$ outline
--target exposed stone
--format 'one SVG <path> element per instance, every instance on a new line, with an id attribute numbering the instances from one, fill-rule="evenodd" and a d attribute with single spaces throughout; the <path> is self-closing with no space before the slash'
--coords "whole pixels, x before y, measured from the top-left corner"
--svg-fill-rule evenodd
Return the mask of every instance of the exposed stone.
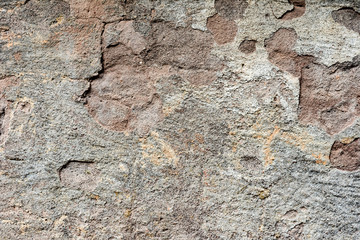
<path id="1" fill-rule="evenodd" d="M 125 16 L 125 10 L 122 4 L 119 4 L 119 1 L 113 0 L 63 0 L 69 3 L 71 11 L 71 15 L 77 18 L 84 19 L 95 18 L 99 18 L 105 22 L 109 22 L 121 19 Z"/>
<path id="2" fill-rule="evenodd" d="M 356 32 L 360 33 L 360 13 L 351 8 L 343 8 L 332 12 L 332 17 L 335 21 L 335 22 L 339 23 L 343 25 L 347 28 Z"/>
<path id="3" fill-rule="evenodd" d="M 358 0 L 339 1 L 299 1 L 277 0 L 207 0 L 203 1 L 185 0 L 1 0 L 0 8 L 0 239 L 283 239 L 360 239 L 359 204 L 360 174 L 358 158 L 360 133 L 358 92 L 360 39 L 357 29 Z"/>
<path id="4" fill-rule="evenodd" d="M 257 157 L 251 156 L 245 156 L 241 158 L 240 163 L 246 172 L 256 175 L 257 174 L 261 174 L 263 170 L 263 164 Z"/>
<path id="5" fill-rule="evenodd" d="M 162 107 L 161 102 L 156 95 L 156 91 L 153 85 L 153 80 L 149 78 L 149 73 L 147 68 L 136 68 L 129 66 L 116 65 L 112 68 L 105 70 L 104 74 L 98 79 L 93 82 L 90 94 L 88 100 L 88 104 L 89 110 L 93 117 L 101 124 L 110 129 L 118 131 L 135 130 L 140 134 L 145 134 L 160 121 L 162 120 Z"/>
<path id="6" fill-rule="evenodd" d="M 214 41 L 210 33 L 192 29 L 193 28 L 187 28 L 177 27 L 173 24 L 159 22 L 161 23 L 154 23 L 148 38 L 151 47 L 145 58 L 147 64 L 169 65 L 185 69 L 220 69 L 220 61 L 214 56 L 210 55 Z"/>
<path id="7" fill-rule="evenodd" d="M 237 26 L 235 22 L 231 20 L 228 20 L 217 14 L 207 19 L 209 20 L 207 22 L 207 27 L 212 34 L 217 44 L 225 44 L 233 41 L 237 33 Z"/>
<path id="8" fill-rule="evenodd" d="M 133 26 L 134 21 L 122 21 L 118 23 L 111 23 L 106 25 L 103 35 L 104 37 L 103 43 L 105 47 L 113 46 L 115 45 L 122 44 L 131 49 L 134 54 L 139 54 L 146 49 L 146 41 L 141 34 L 136 32 Z"/>
<path id="9" fill-rule="evenodd" d="M 103 58 L 105 70 L 92 84 L 88 99 L 89 112 L 100 124 L 111 130 L 120 131 L 135 131 L 141 135 L 148 133 L 157 123 L 162 121 L 163 117 L 161 99 L 158 95 L 154 86 L 156 79 L 169 76 L 166 65 L 173 69 L 174 73 L 178 74 L 192 84 L 198 86 L 211 84 L 216 78 L 216 71 L 222 67 L 218 60 L 210 55 L 213 42 L 211 34 L 187 28 L 176 28 L 170 24 L 164 23 L 154 23 L 148 37 L 143 36 L 134 30 L 133 21 L 120 21 L 122 22 L 107 24 L 103 35 L 104 53 Z"/>
<path id="10" fill-rule="evenodd" d="M 300 109 L 299 119 L 304 123 L 309 123 L 321 127 L 330 134 L 334 134 L 338 133 L 351 125 L 360 114 L 360 100 L 359 96 L 360 86 L 358 82 L 360 74 L 360 62 L 358 57 L 351 62 L 347 62 L 336 64 L 330 67 L 327 67 L 320 64 L 312 63 L 302 70 L 302 76 L 300 82 Z"/>
<path id="11" fill-rule="evenodd" d="M 270 62 L 274 64 L 282 70 L 286 71 L 292 74 L 297 77 L 300 77 L 302 68 L 311 62 L 314 58 L 311 56 L 299 56 L 293 49 L 297 39 L 297 35 L 294 29 L 289 29 L 281 28 L 275 32 L 271 37 L 265 40 L 265 48 L 267 49 Z"/>
<path id="12" fill-rule="evenodd" d="M 244 40 L 240 43 L 239 48 L 239 50 L 244 53 L 247 54 L 253 53 L 256 49 L 256 45 L 257 41 L 255 40 Z"/>
<path id="13" fill-rule="evenodd" d="M 360 141 L 358 138 L 349 143 L 344 143 L 337 141 L 336 140 L 332 146 L 330 154 L 330 161 L 332 166 L 338 169 L 346 171 L 355 171 L 359 169 L 360 167 Z"/>
<path id="14" fill-rule="evenodd" d="M 230 19 L 228 20 L 233 20 L 237 19 L 242 18 L 245 11 L 248 6 L 248 4 L 247 0 L 215 0 L 215 8 L 218 14 L 225 18 Z"/>
<path id="15" fill-rule="evenodd" d="M 284 13 L 280 18 L 280 19 L 285 20 L 289 20 L 300 17 L 305 13 L 306 8 L 306 4 L 305 0 L 289 0 L 289 3 L 293 4 L 293 9 Z"/>

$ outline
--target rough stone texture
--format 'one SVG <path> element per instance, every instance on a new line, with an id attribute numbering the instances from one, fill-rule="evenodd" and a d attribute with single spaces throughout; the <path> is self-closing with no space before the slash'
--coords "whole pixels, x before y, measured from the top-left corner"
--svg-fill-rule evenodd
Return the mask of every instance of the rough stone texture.
<path id="1" fill-rule="evenodd" d="M 236 1 L 230 0 L 215 0 L 214 5 L 215 8 L 218 14 L 225 18 L 227 18 L 231 20 L 242 18 L 245 11 L 248 6 L 248 2 L 245 0 L 234 0 Z"/>
<path id="2" fill-rule="evenodd" d="M 293 49 L 296 43 L 297 35 L 294 29 L 289 29 L 281 28 L 274 33 L 270 38 L 265 40 L 265 47 L 267 50 L 269 55 L 268 57 L 270 61 L 281 69 L 290 73 L 297 77 L 299 77 L 303 68 L 314 58 L 310 56 L 299 56 Z"/>
<path id="3" fill-rule="evenodd" d="M 293 5 L 293 8 L 290 10 L 286 12 L 280 17 L 279 18 L 283 20 L 289 20 L 300 17 L 305 13 L 306 9 L 306 4 L 305 0 L 289 0 L 289 3 Z"/>
<path id="4" fill-rule="evenodd" d="M 336 140 L 331 149 L 330 156 L 330 160 L 333 166 L 339 169 L 349 171 L 354 171 L 359 169 L 360 165 L 360 146 L 359 139 L 356 139 L 349 143 L 342 143 L 337 141 Z"/>
<path id="5" fill-rule="evenodd" d="M 244 53 L 247 54 L 253 53 L 256 49 L 256 45 L 257 41 L 255 40 L 245 40 L 241 42 L 239 46 L 239 50 Z"/>
<path id="6" fill-rule="evenodd" d="M 360 59 L 358 55 L 353 61 L 336 64 L 329 67 L 313 63 L 302 70 L 302 76 L 300 82 L 300 110 L 299 119 L 304 122 L 320 126 L 330 134 L 335 134 L 351 126 L 360 114 L 360 94 L 359 96 L 360 87 L 358 83 L 360 76 Z"/>
<path id="7" fill-rule="evenodd" d="M 221 45 L 222 44 L 228 43 L 233 41 L 236 35 L 237 31 L 237 26 L 235 22 L 231 20 L 227 20 L 227 19 L 217 14 L 213 16 L 209 18 L 208 17 L 207 27 L 209 30 L 213 35 L 216 42 Z"/>
<path id="8" fill-rule="evenodd" d="M 354 9 L 350 8 L 343 8 L 332 12 L 332 16 L 335 21 L 343 25 L 347 28 L 349 29 L 357 32 L 360 33 L 360 13 L 356 12 Z"/>
<path id="9" fill-rule="evenodd" d="M 313 0 L 299 1 L 277 0 L 207 0 L 201 1 L 115 0 L 0 0 L 0 205 L 0 239 L 360 239 L 359 102 L 359 71 L 360 40 L 358 18 L 359 0 Z"/>

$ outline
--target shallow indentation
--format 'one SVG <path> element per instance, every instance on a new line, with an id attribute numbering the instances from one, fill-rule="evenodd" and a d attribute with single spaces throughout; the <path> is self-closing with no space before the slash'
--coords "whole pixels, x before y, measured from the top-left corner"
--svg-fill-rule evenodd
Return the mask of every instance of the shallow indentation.
<path id="1" fill-rule="evenodd" d="M 95 163 L 89 162 L 74 161 L 70 161 L 61 167 L 59 171 L 59 175 L 61 183 L 68 187 L 72 188 L 85 190 L 90 191 L 95 189 L 99 180 L 100 171 L 96 168 Z"/>

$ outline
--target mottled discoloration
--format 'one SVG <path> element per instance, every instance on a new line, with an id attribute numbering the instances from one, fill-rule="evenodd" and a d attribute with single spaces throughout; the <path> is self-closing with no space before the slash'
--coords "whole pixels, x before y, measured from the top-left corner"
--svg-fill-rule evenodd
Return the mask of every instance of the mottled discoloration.
<path id="1" fill-rule="evenodd" d="M 216 78 L 216 71 L 222 67 L 219 61 L 210 54 L 213 43 L 211 34 L 187 28 L 175 28 L 172 24 L 162 23 L 154 23 L 148 36 L 144 36 L 135 31 L 133 21 L 122 21 L 118 23 L 106 24 L 103 36 L 103 60 L 105 71 L 93 82 L 88 99 L 89 112 L 99 123 L 109 129 L 117 131 L 135 131 L 141 135 L 145 134 L 163 120 L 162 102 L 154 86 L 157 79 L 171 76 L 170 70 L 179 75 L 195 86 L 207 85 L 212 83 Z M 178 38 L 179 34 L 183 38 Z"/>
<path id="2" fill-rule="evenodd" d="M 281 28 L 274 33 L 271 37 L 265 40 L 265 47 L 269 53 L 268 57 L 270 61 L 281 69 L 290 73 L 297 77 L 300 77 L 302 68 L 308 64 L 313 60 L 313 56 L 301 56 L 296 53 L 293 49 L 297 39 L 297 35 L 294 29 L 289 29 Z"/>
<path id="3" fill-rule="evenodd" d="M 346 171 L 355 171 L 359 169 L 360 167 L 360 141 L 358 138 L 349 143 L 343 143 L 339 141 L 335 141 L 333 145 L 332 146 L 330 154 L 330 161 L 332 166 L 338 169 Z"/>
<path id="4" fill-rule="evenodd" d="M 141 0 L 2 0 L 0 7 L 0 239 L 292 239 L 360 239 L 359 204 L 360 173 L 358 162 L 359 131 L 358 93 L 359 63 L 360 37 L 357 31 L 357 0 L 341 1 L 323 1 L 309 0 L 305 1 L 271 0 L 183 0 L 179 1 Z"/>
<path id="5" fill-rule="evenodd" d="M 173 23 L 153 23 L 148 39 L 150 48 L 144 60 L 149 64 L 162 65 L 170 65 L 182 69 L 191 70 L 204 69 L 215 70 L 220 69 L 220 61 L 214 56 L 210 54 L 214 44 L 214 41 L 210 33 L 188 28 L 176 27 Z"/>

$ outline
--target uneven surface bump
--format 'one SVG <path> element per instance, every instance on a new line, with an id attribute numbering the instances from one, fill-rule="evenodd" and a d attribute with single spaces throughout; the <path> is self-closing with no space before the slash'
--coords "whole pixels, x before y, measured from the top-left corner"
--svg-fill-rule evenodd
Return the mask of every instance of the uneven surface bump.
<path id="1" fill-rule="evenodd" d="M 88 98 L 89 113 L 102 125 L 109 129 L 117 131 L 135 131 L 141 135 L 147 133 L 163 119 L 161 98 L 157 92 L 154 85 L 157 79 L 168 77 L 172 74 L 177 74 L 181 76 L 193 85 L 208 85 L 216 79 L 216 71 L 221 69 L 221 62 L 210 54 L 213 43 L 212 35 L 200 31 L 186 28 L 175 28 L 172 24 L 164 23 L 154 23 L 148 35 L 144 36 L 134 30 L 134 21 L 124 21 L 117 23 L 110 23 L 105 28 L 103 36 L 103 46 L 104 50 L 103 59 L 105 70 L 93 83 Z"/>
<path id="2" fill-rule="evenodd" d="M 293 9 L 288 11 L 281 16 L 280 19 L 285 20 L 289 20 L 300 17 L 305 13 L 306 8 L 306 4 L 305 0 L 289 0 L 289 3 L 293 4 Z"/>
<path id="3" fill-rule="evenodd" d="M 341 170 L 350 171 L 355 171 L 359 169 L 360 165 L 360 141 L 358 138 L 349 143 L 344 143 L 337 141 L 332 145 L 330 156 L 330 161 L 333 167 L 334 167 Z"/>
<path id="4" fill-rule="evenodd" d="M 314 57 L 308 56 L 299 56 L 293 49 L 296 43 L 297 35 L 294 29 L 289 29 L 281 28 L 274 33 L 271 37 L 265 40 L 265 47 L 268 52 L 268 57 L 270 61 L 282 70 L 286 71 L 292 74 L 297 77 L 300 77 L 302 68 L 308 64 Z"/>
<path id="5" fill-rule="evenodd" d="M 237 31 L 237 26 L 235 22 L 231 20 L 228 20 L 220 15 L 217 14 L 207 19 L 209 20 L 207 22 L 207 27 L 213 35 L 213 36 L 215 40 L 218 44 L 223 44 L 228 43 L 233 41 L 236 35 Z"/>
<path id="6" fill-rule="evenodd" d="M 232 20 L 237 19 L 243 17 L 243 15 L 245 11 L 248 6 L 248 4 L 247 0 L 215 0 L 215 8 L 218 14 L 228 19 Z"/>
<path id="7" fill-rule="evenodd" d="M 98 181 L 99 181 L 98 174 L 99 176 L 99 170 L 96 169 L 95 164 L 90 162 L 85 162 L 71 161 L 66 164 L 59 170 L 59 174 L 60 180 L 64 185 L 71 188 L 87 190 L 89 191 L 95 189 Z"/>
<path id="8" fill-rule="evenodd" d="M 332 12 L 332 17 L 336 22 L 341 24 L 345 26 L 347 28 L 356 32 L 360 33 L 360 13 L 351 8 L 343 8 Z"/>
<path id="9" fill-rule="evenodd" d="M 239 50 L 244 53 L 247 54 L 253 53 L 256 49 L 256 45 L 257 41 L 255 40 L 245 40 L 241 42 L 239 46 Z"/>
<path id="10" fill-rule="evenodd" d="M 302 76 L 300 82 L 300 113 L 299 117 L 302 122 L 319 126 L 325 130 L 330 134 L 334 134 L 343 130 L 354 122 L 360 114 L 360 98 L 359 94 L 360 88 L 359 82 L 360 74 L 360 67 L 359 56 L 351 62 L 347 62 L 336 64 L 330 67 L 327 67 L 316 63 L 310 64 L 302 70 Z"/>

